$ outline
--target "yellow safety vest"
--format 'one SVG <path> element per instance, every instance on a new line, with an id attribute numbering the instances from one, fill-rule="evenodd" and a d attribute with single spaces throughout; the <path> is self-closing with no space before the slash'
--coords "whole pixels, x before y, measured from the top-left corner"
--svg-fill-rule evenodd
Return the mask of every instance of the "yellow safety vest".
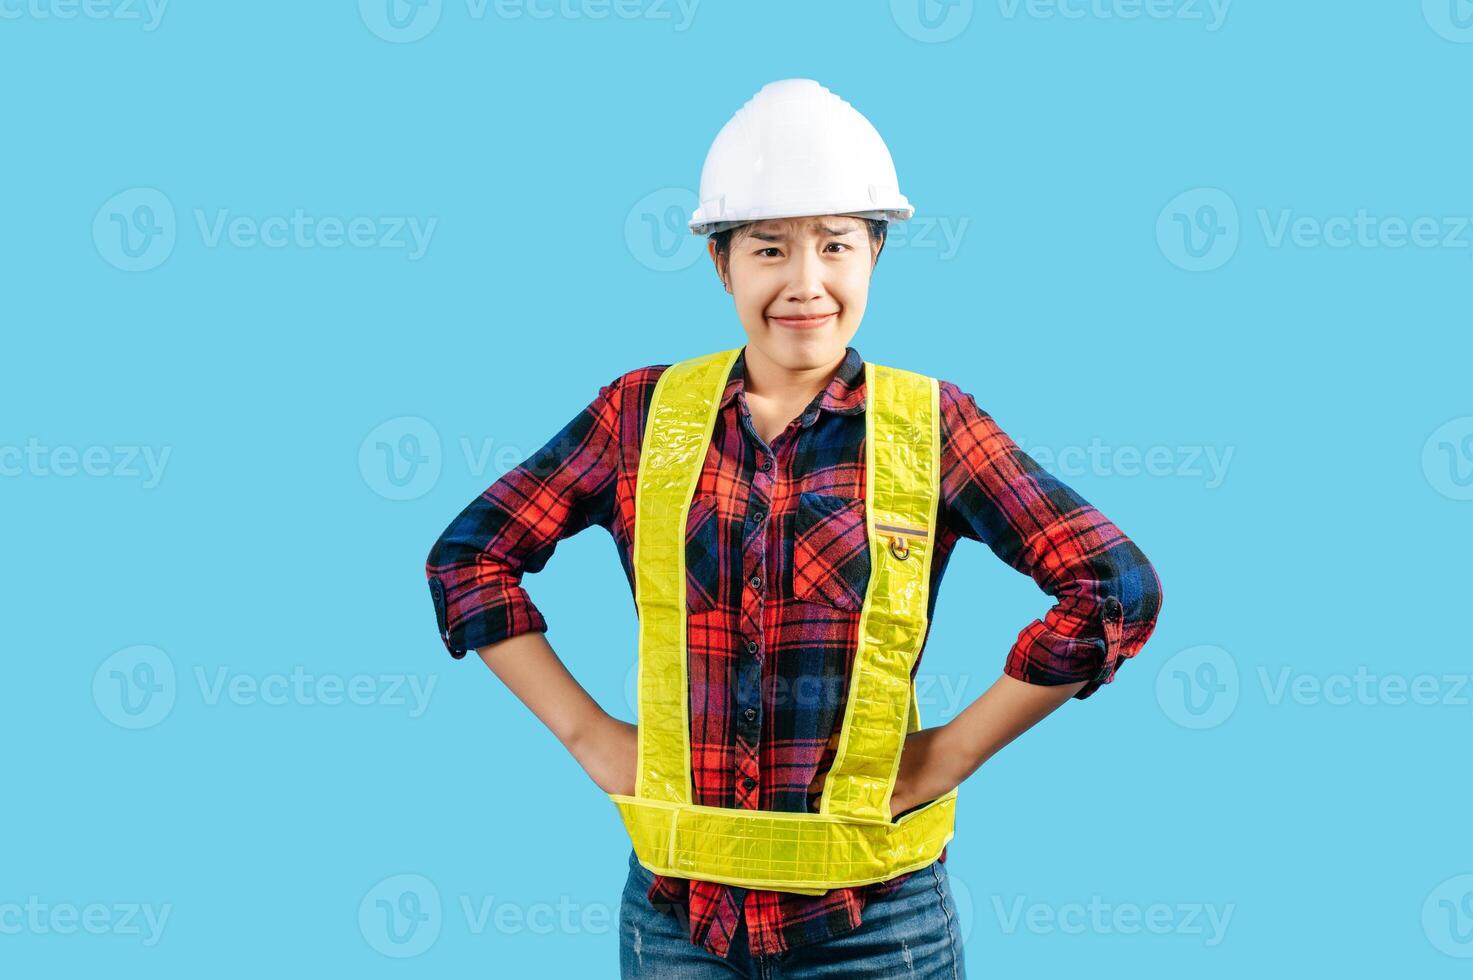
<path id="1" fill-rule="evenodd" d="M 740 347 L 672 364 L 656 382 L 638 467 L 633 560 L 639 621 L 637 783 L 634 795 L 612 794 L 642 866 L 657 874 L 809 895 L 882 881 L 933 862 L 954 834 L 955 789 L 894 821 L 890 804 L 906 734 L 921 728 L 911 671 L 925 638 L 933 536 L 939 491 L 939 388 L 935 378 L 866 362 L 866 520 L 871 566 L 839 742 L 817 814 L 702 806 L 693 802 L 689 730 L 685 532 L 690 506 L 708 449 L 721 396 Z"/>

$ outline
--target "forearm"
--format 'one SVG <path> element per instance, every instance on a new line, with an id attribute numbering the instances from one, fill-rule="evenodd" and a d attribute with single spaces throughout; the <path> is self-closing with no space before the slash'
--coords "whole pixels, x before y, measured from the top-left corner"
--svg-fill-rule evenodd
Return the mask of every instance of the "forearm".
<path id="1" fill-rule="evenodd" d="M 567 670 L 541 632 L 529 631 L 478 649 L 479 656 L 497 676 L 576 757 L 579 744 L 607 717 L 605 712 Z"/>
<path id="2" fill-rule="evenodd" d="M 948 775 L 957 786 L 996 753 L 1076 694 L 1087 682 L 1081 681 L 1059 685 L 1040 685 L 1027 683 L 1004 674 L 969 706 L 944 726 L 943 745 L 938 764 L 951 770 Z"/>

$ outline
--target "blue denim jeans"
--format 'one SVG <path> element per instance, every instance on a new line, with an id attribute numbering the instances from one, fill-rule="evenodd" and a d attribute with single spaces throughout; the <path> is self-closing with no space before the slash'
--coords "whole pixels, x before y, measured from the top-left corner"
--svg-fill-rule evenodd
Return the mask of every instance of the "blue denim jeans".
<path id="1" fill-rule="evenodd" d="M 695 980 L 743 978 L 871 978 L 929 980 L 965 980 L 960 931 L 945 865 L 938 861 L 913 873 L 894 893 L 866 904 L 860 925 L 852 931 L 776 954 L 750 954 L 745 923 L 740 924 L 725 960 L 690 942 L 684 921 L 655 909 L 645 897 L 654 877 L 631 852 L 629 873 L 621 900 L 619 928 L 621 977 L 654 980 Z"/>

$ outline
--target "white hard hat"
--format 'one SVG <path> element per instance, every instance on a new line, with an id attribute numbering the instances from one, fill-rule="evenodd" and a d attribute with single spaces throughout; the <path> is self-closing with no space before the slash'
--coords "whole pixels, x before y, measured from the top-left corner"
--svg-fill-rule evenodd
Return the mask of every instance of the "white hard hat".
<path id="1" fill-rule="evenodd" d="M 736 112 L 721 130 L 707 153 L 700 180 L 699 205 L 688 222 L 692 234 L 707 234 L 750 221 L 827 214 L 850 214 L 893 221 L 909 219 L 915 211 L 900 189 L 890 152 L 874 126 L 848 103 L 812 79 L 787 79 L 768 83 Z"/>

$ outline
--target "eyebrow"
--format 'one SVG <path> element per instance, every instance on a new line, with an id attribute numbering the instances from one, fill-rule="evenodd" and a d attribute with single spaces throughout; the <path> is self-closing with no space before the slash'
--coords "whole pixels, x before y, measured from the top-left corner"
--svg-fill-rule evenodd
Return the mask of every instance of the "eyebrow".
<path id="1" fill-rule="evenodd" d="M 856 227 L 842 228 L 835 228 L 820 223 L 818 230 L 828 237 L 841 237 L 858 233 L 861 229 Z M 748 237 L 771 242 L 786 242 L 788 237 L 786 234 L 778 232 L 767 232 L 754 230 L 749 233 Z"/>

